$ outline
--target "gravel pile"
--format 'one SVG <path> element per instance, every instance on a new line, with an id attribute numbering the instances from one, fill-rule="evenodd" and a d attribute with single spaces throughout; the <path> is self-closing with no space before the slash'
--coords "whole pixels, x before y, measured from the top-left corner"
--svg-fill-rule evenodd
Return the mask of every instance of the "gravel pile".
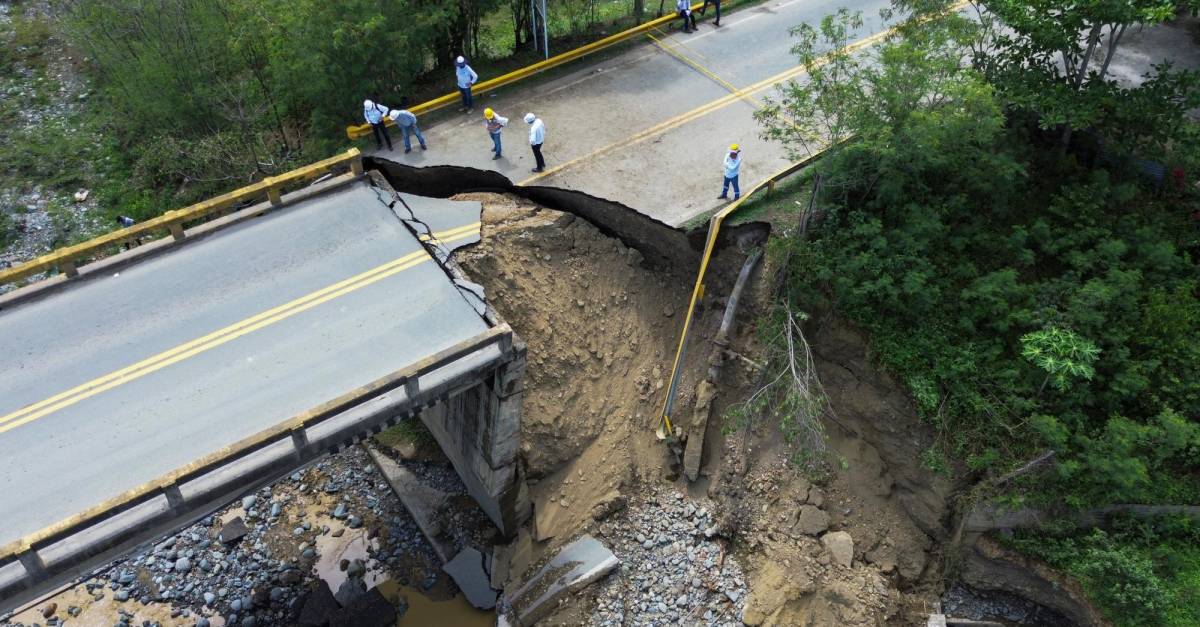
<path id="1" fill-rule="evenodd" d="M 1015 625 L 1042 626 L 1067 625 L 1071 623 L 1055 612 L 1026 599 L 1002 592 L 989 592 L 977 591 L 964 585 L 954 585 L 942 597 L 944 615 L 980 621 L 994 620 L 1002 620 Z"/>
<path id="2" fill-rule="evenodd" d="M 601 523 L 598 535 L 621 560 L 621 566 L 615 574 L 598 584 L 596 605 L 589 624 L 599 626 L 649 626 L 692 624 L 739 626 L 747 589 L 742 571 L 719 536 L 715 517 L 709 505 L 694 503 L 673 490 L 660 490 L 632 500 L 624 514 Z"/>

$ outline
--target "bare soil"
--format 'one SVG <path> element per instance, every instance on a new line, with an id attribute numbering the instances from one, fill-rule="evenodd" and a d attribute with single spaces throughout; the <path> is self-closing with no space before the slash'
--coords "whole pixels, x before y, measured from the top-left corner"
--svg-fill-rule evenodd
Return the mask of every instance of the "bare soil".
<path id="1" fill-rule="evenodd" d="M 798 625 L 925 624 L 926 606 L 936 599 L 941 562 L 929 553 L 935 543 L 913 520 L 904 501 L 919 470 L 895 468 L 857 429 L 828 424 L 832 472 L 817 484 L 790 465 L 778 427 L 762 423 L 726 443 L 721 433 L 723 408 L 744 398 L 756 379 L 754 370 L 739 359 L 726 363 L 710 427 L 702 480 L 689 487 L 673 470 L 667 449 L 653 437 L 692 277 L 671 277 L 641 267 L 641 255 L 582 220 L 509 195 L 474 193 L 455 197 L 483 203 L 483 239 L 478 246 L 455 253 L 468 276 L 486 286 L 489 302 L 529 345 L 522 436 L 535 510 L 531 563 L 582 532 L 599 532 L 594 512 L 645 484 L 671 482 L 695 499 L 714 498 L 724 517 L 722 533 L 748 574 L 750 592 L 742 619 L 751 624 Z M 730 254 L 709 284 L 681 391 L 678 415 L 690 414 L 695 386 L 704 376 L 713 333 L 731 277 L 741 260 Z M 895 401 L 883 382 L 878 390 L 857 380 L 835 377 L 834 402 L 850 407 L 848 420 L 891 420 Z M 766 293 L 760 284 L 746 299 L 733 349 L 754 360 L 756 349 L 752 322 Z M 596 594 L 584 594 L 562 606 L 549 624 L 581 623 L 595 618 Z M 847 531 L 853 539 L 853 564 L 835 564 L 821 537 L 833 531 Z M 849 349 L 855 358 L 852 368 L 867 368 L 862 340 Z M 838 367 L 840 356 L 834 353 L 822 362 L 825 369 Z M 824 524 L 808 525 L 817 511 Z M 907 479 L 897 489 L 896 471 Z M 845 337 L 830 336 L 841 347 Z"/>

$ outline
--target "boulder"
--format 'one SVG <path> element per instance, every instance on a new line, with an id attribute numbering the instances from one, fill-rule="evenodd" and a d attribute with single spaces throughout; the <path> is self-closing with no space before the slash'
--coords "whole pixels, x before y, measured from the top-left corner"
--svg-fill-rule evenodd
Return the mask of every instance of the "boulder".
<path id="1" fill-rule="evenodd" d="M 801 533 L 815 536 L 824 532 L 828 529 L 830 522 L 829 514 L 814 505 L 804 505 L 800 509 L 794 528 Z"/>
<path id="2" fill-rule="evenodd" d="M 838 531 L 827 533 L 821 537 L 821 542 L 829 553 L 835 563 L 843 567 L 850 567 L 852 563 L 854 554 L 854 545 L 853 540 L 850 534 L 844 531 Z"/>

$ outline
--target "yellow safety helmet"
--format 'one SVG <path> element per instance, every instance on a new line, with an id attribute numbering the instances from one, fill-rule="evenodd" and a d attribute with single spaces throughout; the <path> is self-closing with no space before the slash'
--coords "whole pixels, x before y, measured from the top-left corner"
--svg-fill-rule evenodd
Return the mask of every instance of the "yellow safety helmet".
<path id="1" fill-rule="evenodd" d="M 492 108 L 485 108 L 484 113 L 484 117 L 490 120 L 490 119 L 494 118 L 495 114 Z"/>
<path id="2" fill-rule="evenodd" d="M 739 151 L 740 149 L 739 144 L 735 143 L 734 143 L 729 146 L 729 150 L 732 151 Z"/>

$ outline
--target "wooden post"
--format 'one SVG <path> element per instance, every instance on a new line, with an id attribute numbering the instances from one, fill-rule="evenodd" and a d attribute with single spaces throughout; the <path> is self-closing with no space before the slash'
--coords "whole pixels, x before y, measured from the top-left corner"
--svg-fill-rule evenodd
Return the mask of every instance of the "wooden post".
<path id="1" fill-rule="evenodd" d="M 176 222 L 169 225 L 169 229 L 171 234 L 176 241 L 181 241 L 186 237 L 181 224 Z"/>
<path id="2" fill-rule="evenodd" d="M 268 187 L 268 198 L 271 204 L 277 206 L 282 205 L 281 193 L 275 178 L 273 177 L 268 177 L 263 181 Z"/>
<path id="3" fill-rule="evenodd" d="M 351 163 L 351 170 L 354 175 L 359 176 L 363 174 L 364 170 L 361 155 L 357 149 L 350 149 L 353 156 Z"/>
<path id="4" fill-rule="evenodd" d="M 62 262 L 59 266 L 61 271 L 69 278 L 74 278 L 78 276 L 78 271 L 74 262 L 70 260 Z"/>
<path id="5" fill-rule="evenodd" d="M 768 181 L 767 188 L 767 195 L 770 196 L 774 192 L 775 188 L 776 181 L 773 179 Z"/>

